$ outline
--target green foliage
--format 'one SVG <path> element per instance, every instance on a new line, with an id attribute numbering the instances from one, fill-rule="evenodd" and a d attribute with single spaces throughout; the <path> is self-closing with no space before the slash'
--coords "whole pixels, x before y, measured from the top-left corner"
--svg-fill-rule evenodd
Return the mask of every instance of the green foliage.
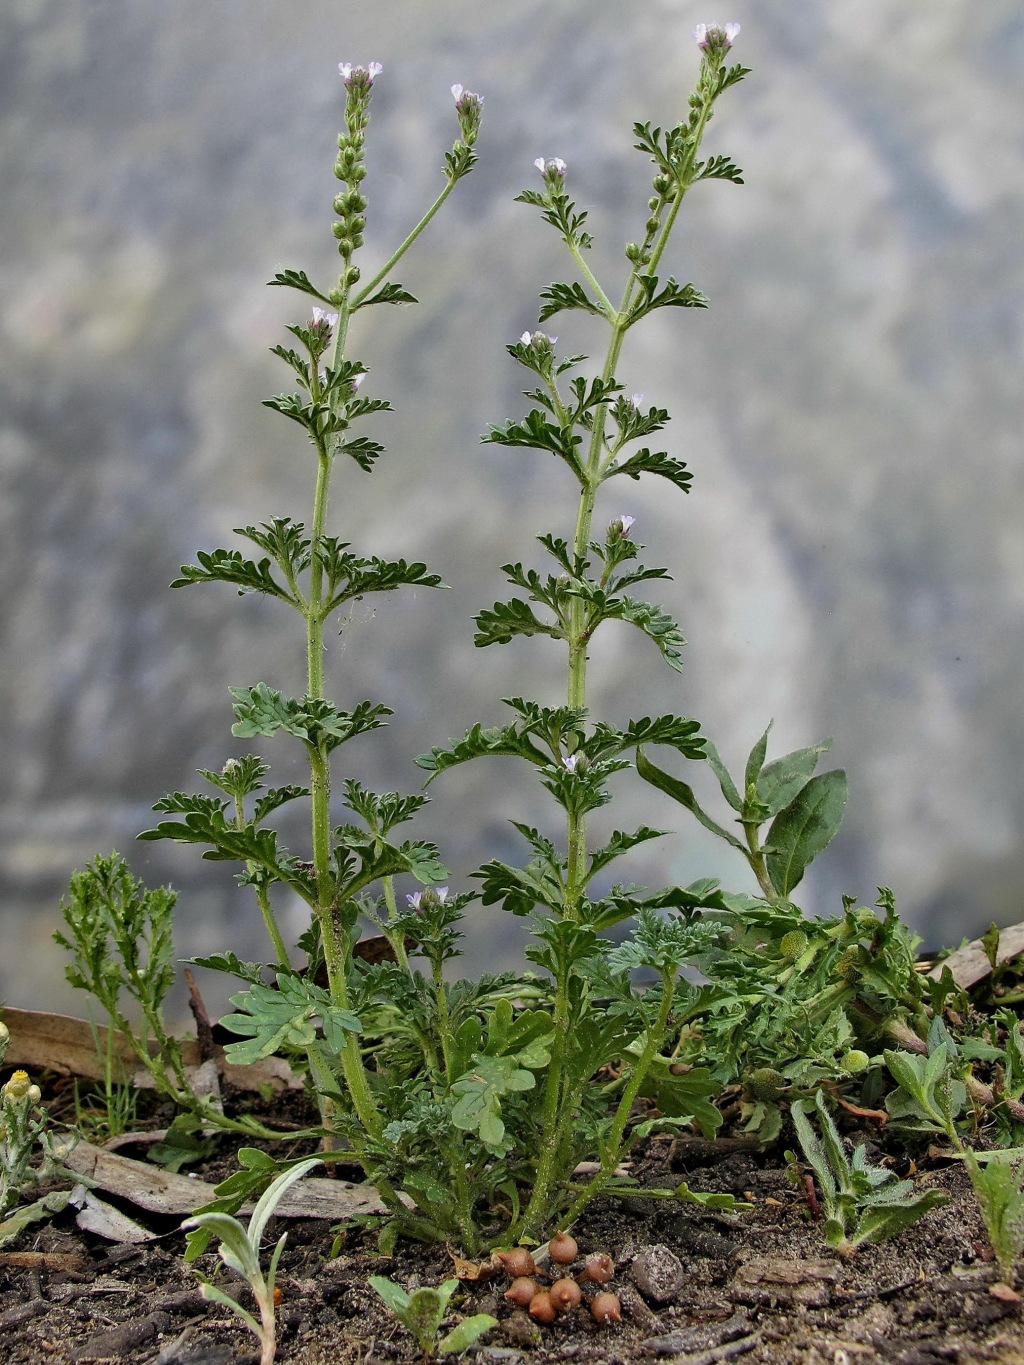
<path id="1" fill-rule="evenodd" d="M 174 585 L 223 582 L 239 593 L 258 592 L 296 613 L 307 683 L 298 697 L 261 682 L 232 688 L 235 741 L 281 737 L 306 760 L 308 780 L 267 787 L 268 766 L 250 752 L 202 774 L 213 794 L 172 793 L 155 806 L 162 818 L 139 837 L 200 845 L 204 858 L 237 863 L 237 881 L 251 891 L 272 947 L 265 965 L 223 950 L 197 961 L 236 979 L 227 1058 L 244 1065 L 282 1052 L 305 1077 L 321 1111 L 318 1134 L 344 1144 L 390 1210 L 381 1245 L 402 1234 L 476 1253 L 495 1239 L 538 1239 L 609 1190 L 738 1209 L 732 1198 L 639 1189 L 615 1174 L 631 1147 L 654 1131 L 717 1130 L 721 1088 L 736 1087 L 742 1122 L 766 1142 L 780 1133 L 788 1106 L 832 1206 L 830 1234 L 842 1249 L 889 1233 L 925 1206 L 859 1153 L 847 1159 L 819 1095 L 822 1086 L 890 1107 L 895 1127 L 955 1131 L 975 1065 L 992 1069 L 991 1093 L 1004 1139 L 1024 1085 L 1024 1044 L 1008 1022 L 974 1041 L 931 1030 L 927 1060 L 912 1051 L 949 1009 L 950 983 L 924 983 L 889 893 L 881 892 L 882 915 L 849 901 L 838 918 L 806 920 L 790 897 L 836 832 L 847 798 L 843 771 L 816 772 L 828 741 L 768 760 L 769 726 L 734 778 L 696 720 L 669 714 L 607 721 L 588 707 L 588 667 L 597 634 L 613 622 L 633 625 L 678 672 L 685 642 L 680 626 L 652 597 L 668 570 L 643 564 L 629 514 L 594 522 L 609 479 L 651 476 L 689 493 L 693 477 L 683 460 L 655 446 L 670 414 L 629 394 L 620 369 L 626 332 L 655 310 L 706 308 L 701 290 L 672 276 L 665 255 L 683 200 L 698 181 L 742 181 L 729 157 L 700 150 L 718 98 L 746 74 L 726 64 L 724 42 L 704 47 L 695 88 L 673 128 L 636 124 L 637 145 L 653 166 L 639 240 L 624 244 L 625 278 L 605 287 L 588 264 L 587 214 L 571 199 L 562 162 L 541 162 L 541 185 L 518 197 L 561 235 L 576 277 L 541 291 L 539 322 L 571 310 L 608 333 L 603 358 L 559 354 L 546 332 L 527 332 L 506 349 L 530 375 L 526 415 L 489 427 L 485 443 L 549 455 L 568 468 L 574 505 L 539 540 L 545 568 L 517 558 L 502 566 L 511 594 L 476 613 L 476 646 L 541 635 L 566 654 L 564 705 L 511 695 L 506 724 L 476 725 L 417 759 L 427 783 L 483 756 L 521 759 L 552 800 L 553 823 L 511 820 L 526 845 L 521 860 L 490 856 L 474 874 L 479 893 L 453 891 L 436 846 L 392 833 L 418 815 L 427 796 L 372 791 L 343 767 L 342 746 L 383 726 L 390 708 L 367 700 L 344 708 L 330 699 L 324 671 L 331 615 L 372 593 L 445 585 L 418 560 L 365 555 L 329 531 L 325 509 L 346 503 L 330 491 L 339 473 L 372 472 L 385 450 L 366 425 L 391 405 L 364 390 L 367 368 L 349 354 L 353 318 L 374 305 L 416 302 L 390 274 L 473 163 L 481 100 L 467 91 L 455 96 L 460 137 L 444 158 L 445 188 L 382 268 L 364 283 L 357 260 L 367 220 L 365 145 L 374 71 L 343 67 L 346 110 L 335 167 L 338 277 L 321 291 L 302 270 L 282 270 L 272 282 L 318 302 L 272 351 L 287 369 L 290 390 L 265 401 L 305 435 L 316 481 L 308 521 L 283 516 L 237 530 L 245 546 L 199 552 Z M 252 1121 L 219 1117 L 193 1097 L 158 1012 L 170 980 L 170 893 L 148 892 L 114 863 L 81 875 L 67 919 L 75 982 L 118 1011 L 124 991 L 140 1000 L 172 1096 L 189 1115 L 172 1126 L 162 1159 L 178 1166 L 199 1150 L 206 1121 L 265 1137 Z M 608 880 L 611 867 L 667 832 L 647 821 L 623 829 L 600 814 L 635 766 L 640 778 L 741 854 L 759 894 L 731 894 L 710 878 L 654 891 Z M 272 1290 L 280 1243 L 263 1277 L 258 1239 L 275 1198 L 304 1171 L 244 1147 L 238 1169 L 191 1225 L 190 1258 L 217 1234 L 223 1259 L 252 1282 L 262 1320 L 233 1305 L 273 1354 Z M 472 982 L 450 980 L 463 915 L 471 901 L 530 920 L 527 970 Z M 455 1282 L 411 1294 L 383 1279 L 374 1285 L 427 1351 L 463 1351 L 491 1320 L 469 1318 L 435 1346 Z M 720 814 L 651 755 L 658 746 L 701 766 L 722 793 Z M 307 848 L 288 852 L 272 818 L 300 807 L 309 817 Z M 276 902 L 300 899 L 310 918 L 298 942 L 285 942 Z M 245 1200 L 262 1195 L 247 1232 L 235 1219 Z M 583 1184 L 575 1173 L 582 1160 L 598 1167 Z M 821 1139 L 803 1110 L 818 1104 Z"/>
<path id="2" fill-rule="evenodd" d="M 225 1049 L 226 1056 L 234 1065 L 247 1065 L 285 1049 L 307 1050 L 316 1043 L 321 1033 L 328 1048 L 337 1054 L 343 1050 L 347 1033 L 361 1033 L 362 1023 L 352 1012 L 334 1005 L 330 993 L 302 977 L 279 973 L 275 987 L 258 984 L 229 998 L 237 1012 L 223 1017 L 222 1024 L 245 1040 L 229 1044 Z"/>
<path id="3" fill-rule="evenodd" d="M 80 1178 L 62 1164 L 77 1139 L 58 1140 L 51 1131 L 47 1111 L 40 1106 L 41 1091 L 24 1070 L 16 1070 L 0 1089 L 0 1220 L 10 1213 L 24 1193 L 57 1179 L 65 1179 L 77 1184 Z M 45 1197 L 0 1223 L 0 1245 L 16 1236 L 23 1226 L 62 1209 L 68 1197 Z M 8 1037 L 6 1026 L 0 1025 L 0 1057 L 6 1052 Z"/>
<path id="4" fill-rule="evenodd" d="M 112 1057 L 113 1031 L 120 1032 L 131 1046 L 140 1065 L 150 1072 L 157 1090 L 179 1102 L 189 1093 L 178 1043 L 169 1035 L 162 1006 L 174 980 L 172 917 L 177 894 L 169 887 L 148 889 L 141 880 L 134 879 L 123 858 L 115 852 L 108 856 L 99 856 L 72 877 L 68 895 L 60 904 L 67 932 L 55 931 L 53 940 L 71 956 L 64 973 L 72 987 L 90 993 L 108 1015 L 109 1027 L 106 1049 L 98 1043 L 98 1051 L 105 1063 L 105 1086 L 108 1097 L 113 1096 L 115 1077 Z M 142 1021 L 141 1028 L 134 1023 L 124 999 L 132 1001 Z"/>
<path id="5" fill-rule="evenodd" d="M 836 770 L 813 776 L 819 755 L 831 746 L 830 739 L 765 763 L 770 725 L 752 748 L 745 767 L 742 793 L 708 739 L 698 754 L 681 750 L 687 756 L 704 760 L 718 779 L 723 798 L 736 814 L 743 838 L 729 831 L 704 809 L 690 785 L 655 765 L 638 747 L 637 768 L 639 775 L 691 812 L 703 826 L 739 852 L 753 871 L 764 894 L 773 899 L 786 899 L 800 882 L 809 863 L 828 846 L 840 826 L 848 791 L 845 771 Z M 670 743 L 656 734 L 638 736 L 642 743 Z M 761 827 L 772 821 L 762 840 Z"/>
<path id="6" fill-rule="evenodd" d="M 946 1034 L 947 1040 L 933 1047 L 926 1056 L 908 1052 L 886 1049 L 884 1055 L 886 1064 L 898 1088 L 886 1097 L 886 1108 L 899 1129 L 918 1133 L 940 1132 L 957 1142 L 956 1120 L 964 1108 L 967 1098 L 966 1086 L 956 1076 L 952 1065 L 956 1047 Z"/>
<path id="7" fill-rule="evenodd" d="M 1024 1250 L 1024 1157 L 1013 1158 L 1010 1153 L 1002 1152 L 975 1153 L 967 1148 L 964 1152 L 965 1163 L 1003 1281 L 1012 1287 L 1017 1262 Z"/>
<path id="8" fill-rule="evenodd" d="M 258 1322 L 239 1302 L 208 1280 L 202 1279 L 203 1298 L 230 1308 L 259 1339 L 261 1346 L 261 1365 L 272 1365 L 276 1347 L 276 1323 L 274 1288 L 278 1265 L 288 1234 L 283 1233 L 274 1247 L 266 1274 L 260 1262 L 260 1245 L 266 1225 L 288 1188 L 321 1162 L 319 1158 L 308 1158 L 276 1177 L 257 1202 L 246 1229 L 234 1216 L 224 1212 L 201 1212 L 181 1225 L 187 1230 L 198 1229 L 219 1239 L 218 1254 L 226 1266 L 244 1278 L 252 1290 L 260 1315 Z"/>
<path id="9" fill-rule="evenodd" d="M 413 1336 L 425 1359 L 432 1353 L 445 1354 L 461 1353 L 475 1343 L 484 1333 L 497 1324 L 497 1319 L 487 1314 L 479 1314 L 461 1319 L 454 1328 L 438 1341 L 438 1333 L 447 1314 L 450 1300 L 460 1284 L 454 1277 L 435 1287 L 420 1287 L 409 1294 L 394 1282 L 383 1277 L 373 1276 L 367 1281 L 394 1315 Z"/>
<path id="10" fill-rule="evenodd" d="M 937 1189 L 915 1194 L 912 1180 L 897 1180 L 893 1170 L 869 1163 L 864 1145 L 858 1146 L 849 1157 L 827 1106 L 819 1091 L 814 1100 L 820 1135 L 816 1134 L 803 1106 L 795 1103 L 791 1111 L 793 1124 L 805 1159 L 814 1172 L 824 1215 L 823 1235 L 826 1243 L 845 1257 L 852 1256 L 861 1245 L 880 1241 L 896 1234 L 912 1224 L 930 1210 L 947 1202 L 949 1197 Z"/>

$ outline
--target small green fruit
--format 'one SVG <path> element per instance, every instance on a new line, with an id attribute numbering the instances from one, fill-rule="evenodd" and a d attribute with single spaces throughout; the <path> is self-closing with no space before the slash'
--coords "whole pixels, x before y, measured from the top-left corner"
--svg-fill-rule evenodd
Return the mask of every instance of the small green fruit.
<path id="1" fill-rule="evenodd" d="M 841 1059 L 840 1064 L 846 1072 L 857 1073 L 864 1071 L 870 1064 L 870 1058 L 867 1053 L 859 1049 L 851 1049 Z"/>
<path id="2" fill-rule="evenodd" d="M 782 1074 L 773 1068 L 763 1067 L 751 1072 L 746 1079 L 747 1087 L 755 1098 L 762 1101 L 774 1101 L 781 1097 L 786 1081 Z"/>
<path id="3" fill-rule="evenodd" d="M 799 957 L 805 950 L 808 944 L 808 936 L 803 930 L 791 930 L 784 935 L 780 943 L 780 948 L 783 956 L 788 960 L 792 961 Z"/>

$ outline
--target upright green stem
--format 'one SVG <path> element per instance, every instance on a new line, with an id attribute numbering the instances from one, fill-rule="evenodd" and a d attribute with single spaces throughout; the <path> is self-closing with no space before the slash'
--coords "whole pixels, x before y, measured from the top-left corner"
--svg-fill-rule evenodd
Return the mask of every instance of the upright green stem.
<path id="1" fill-rule="evenodd" d="M 353 311 L 361 305 L 378 285 L 385 279 L 398 261 L 408 250 L 440 209 L 453 190 L 458 178 L 450 178 L 445 187 L 424 215 L 387 261 L 368 284 L 363 287 L 352 302 Z"/>
<path id="2" fill-rule="evenodd" d="M 667 972 L 662 972 L 663 996 L 656 1022 L 648 1031 L 644 1048 L 618 1104 L 600 1169 L 593 1179 L 576 1197 L 565 1216 L 565 1226 L 571 1226 L 583 1210 L 602 1190 L 613 1174 L 623 1155 L 623 1139 L 633 1106 L 641 1086 L 664 1039 L 674 999 L 674 976 Z"/>
<path id="3" fill-rule="evenodd" d="M 349 943 L 336 921 L 331 863 L 330 772 L 328 755 L 315 744 L 306 745 L 310 770 L 312 854 L 316 889 L 315 909 L 320 925 L 323 950 L 332 999 L 339 1008 L 348 1008 Z M 311 530 L 311 555 L 305 611 L 307 642 L 307 695 L 312 699 L 324 698 L 324 626 L 326 611 L 323 588 L 323 563 L 318 549 L 324 536 L 333 456 L 322 442 L 318 449 L 318 465 Z M 384 1124 L 372 1095 L 356 1034 L 348 1034 L 340 1057 L 342 1069 L 357 1117 L 369 1133 L 379 1136 Z M 351 310 L 346 289 L 335 326 L 334 363 L 343 355 Z"/>
<path id="4" fill-rule="evenodd" d="M 771 882 L 767 869 L 763 850 L 759 845 L 757 835 L 757 825 L 752 823 L 744 823 L 744 830 L 750 852 L 746 856 L 749 864 L 765 897 L 771 901 L 778 901 L 779 896 Z"/>
<path id="5" fill-rule="evenodd" d="M 255 888 L 257 901 L 263 920 L 272 944 L 278 966 L 286 969 L 290 967 L 289 955 L 270 903 L 268 890 L 265 886 L 257 883 Z M 244 830 L 246 822 L 243 802 L 241 796 L 236 796 L 235 803 L 236 827 L 240 830 Z M 249 860 L 246 865 L 250 876 L 254 872 L 256 865 Z"/>

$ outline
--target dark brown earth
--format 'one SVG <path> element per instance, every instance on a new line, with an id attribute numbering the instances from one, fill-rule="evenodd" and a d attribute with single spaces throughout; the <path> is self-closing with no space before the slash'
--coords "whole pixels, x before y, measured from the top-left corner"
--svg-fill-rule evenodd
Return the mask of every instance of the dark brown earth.
<path id="1" fill-rule="evenodd" d="M 1024 1365 L 1024 1320 L 1020 1303 L 1007 1302 L 989 1292 L 997 1279 L 967 1180 L 955 1164 L 938 1162 L 916 1172 L 916 1180 L 948 1190 L 951 1200 L 898 1237 L 841 1262 L 822 1242 L 803 1192 L 789 1182 L 782 1153 L 733 1153 L 720 1160 L 692 1159 L 673 1141 L 650 1142 L 633 1169 L 644 1186 L 676 1185 L 684 1178 L 693 1190 L 729 1192 L 754 1204 L 752 1212 L 736 1215 L 639 1199 L 610 1199 L 594 1206 L 574 1230 L 582 1253 L 607 1250 L 616 1261 L 615 1287 L 624 1306 L 621 1324 L 599 1328 L 583 1307 L 542 1329 L 503 1300 L 504 1281 L 465 1285 L 452 1302 L 457 1314 L 489 1312 L 501 1320 L 472 1353 L 484 1365 L 529 1365 L 571 1360 L 586 1365 L 631 1365 L 635 1362 L 704 1365 L 736 1359 L 752 1365 L 868 1365 L 872 1362 Z M 77 1229 L 71 1211 L 30 1229 L 0 1254 L 0 1360 L 5 1365 L 105 1361 L 159 1365 L 223 1365 L 256 1360 L 255 1340 L 226 1309 L 202 1300 L 195 1276 L 182 1259 L 184 1240 L 175 1218 L 159 1218 L 126 1203 L 123 1210 L 160 1235 L 144 1246 L 115 1245 Z M 405 1330 L 387 1312 L 366 1280 L 375 1273 L 409 1286 L 437 1284 L 454 1273 L 447 1251 L 401 1242 L 393 1256 L 377 1255 L 375 1234 L 312 1220 L 280 1220 L 269 1229 L 268 1246 L 285 1226 L 290 1234 L 280 1267 L 279 1361 L 286 1365 L 406 1365 L 420 1358 Z M 214 1182 L 232 1169 L 233 1143 L 227 1138 L 218 1157 L 190 1169 Z M 248 1288 L 223 1276 L 219 1282 L 249 1303 Z M 210 1277 L 224 1269 L 212 1253 L 199 1264 Z M 118 1151 L 144 1160 L 143 1145 Z"/>

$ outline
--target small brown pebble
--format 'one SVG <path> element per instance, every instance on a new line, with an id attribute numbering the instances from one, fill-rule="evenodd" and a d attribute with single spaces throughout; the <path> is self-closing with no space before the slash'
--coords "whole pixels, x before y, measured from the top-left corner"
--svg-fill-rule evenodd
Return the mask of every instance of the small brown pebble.
<path id="1" fill-rule="evenodd" d="M 580 1301 L 582 1296 L 579 1284 L 572 1278 L 564 1277 L 554 1282 L 548 1292 L 552 1303 L 558 1311 L 565 1311 L 576 1307 Z"/>
<path id="2" fill-rule="evenodd" d="M 591 1315 L 598 1324 L 605 1325 L 621 1320 L 621 1306 L 618 1296 L 606 1290 L 595 1295 L 590 1304 Z"/>
<path id="3" fill-rule="evenodd" d="M 993 1297 L 1008 1303 L 1020 1303 L 1023 1297 L 1010 1286 L 1002 1282 L 998 1282 L 989 1286 L 988 1292 Z"/>

